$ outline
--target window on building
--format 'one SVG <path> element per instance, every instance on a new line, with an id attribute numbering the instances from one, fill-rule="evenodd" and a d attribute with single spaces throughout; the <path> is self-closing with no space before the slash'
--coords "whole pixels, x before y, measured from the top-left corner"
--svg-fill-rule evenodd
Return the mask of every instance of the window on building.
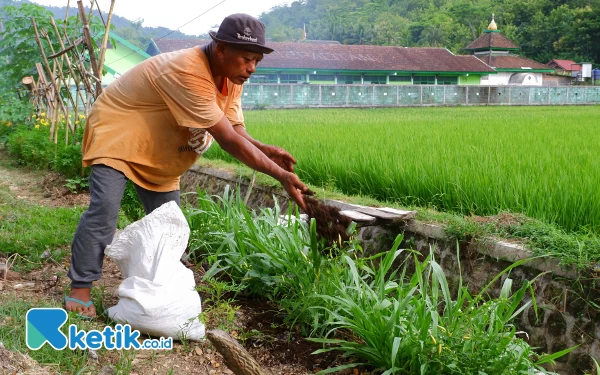
<path id="1" fill-rule="evenodd" d="M 280 74 L 280 83 L 302 83 L 306 82 L 306 75 L 304 74 Z"/>
<path id="2" fill-rule="evenodd" d="M 335 81 L 335 79 L 334 75 L 322 74 L 311 74 L 309 77 L 310 81 L 327 81 L 327 82 L 331 81 L 331 82 Z"/>
<path id="3" fill-rule="evenodd" d="M 439 78 L 438 76 L 437 83 L 439 85 L 457 85 L 458 83 L 458 78 L 457 76 L 451 77 L 453 76 L 448 77 L 444 76 L 440 76 Z"/>
<path id="4" fill-rule="evenodd" d="M 435 76 L 415 76 L 413 79 L 413 83 L 416 85 L 434 85 L 435 83 Z"/>
<path id="5" fill-rule="evenodd" d="M 387 76 L 383 75 L 381 76 L 365 76 L 364 79 L 364 83 L 367 84 L 386 84 L 387 82 Z"/>
<path id="6" fill-rule="evenodd" d="M 412 81 L 412 77 L 410 76 L 396 76 L 390 75 L 389 77 L 389 81 L 392 82 L 404 82 L 411 83 Z"/>
<path id="7" fill-rule="evenodd" d="M 251 83 L 277 83 L 277 74 L 255 74 L 250 77 L 250 78 L 248 82 Z"/>
<path id="8" fill-rule="evenodd" d="M 338 75 L 337 79 L 337 83 L 340 84 L 360 84 L 361 82 L 361 76 L 359 75 Z"/>

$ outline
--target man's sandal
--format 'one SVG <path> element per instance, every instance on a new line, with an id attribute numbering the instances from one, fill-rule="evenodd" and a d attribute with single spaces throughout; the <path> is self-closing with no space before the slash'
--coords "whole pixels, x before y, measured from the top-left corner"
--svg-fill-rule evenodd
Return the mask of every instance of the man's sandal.
<path id="1" fill-rule="evenodd" d="M 66 303 L 69 302 L 73 302 L 88 308 L 93 305 L 93 301 L 91 300 L 87 302 L 87 303 L 75 298 L 67 296 L 65 296 L 65 298 L 63 306 L 66 311 Z M 91 320 L 95 318 L 95 317 L 88 316 L 80 313 L 75 313 L 75 315 L 79 318 L 86 320 Z"/>

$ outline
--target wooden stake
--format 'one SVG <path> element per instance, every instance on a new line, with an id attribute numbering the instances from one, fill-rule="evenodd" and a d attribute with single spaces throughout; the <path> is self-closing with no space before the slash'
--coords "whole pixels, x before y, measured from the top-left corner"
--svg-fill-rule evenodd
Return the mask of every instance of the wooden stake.
<path id="1" fill-rule="evenodd" d="M 75 104 L 73 97 L 69 89 L 69 85 L 67 80 L 64 74 L 62 68 L 63 64 L 62 57 L 60 62 L 55 61 L 55 68 L 58 73 L 58 77 L 65 87 L 67 91 L 67 96 L 73 108 Z M 68 127 L 73 132 L 73 126 L 68 116 L 68 109 L 65 113 L 65 120 Z M 54 49 L 50 40 L 48 33 L 46 33 L 45 36 L 48 43 L 53 54 L 54 54 Z M 60 91 L 58 91 L 59 94 L 58 99 L 64 107 L 64 104 L 60 95 Z"/>
<path id="2" fill-rule="evenodd" d="M 66 61 L 69 68 L 69 72 L 76 86 L 76 96 L 79 95 L 81 96 L 81 93 L 79 89 L 79 85 L 77 81 L 76 80 L 76 75 L 72 67 L 71 61 L 68 55 L 69 54 L 65 54 Z M 57 27 L 53 18 L 51 16 L 50 21 L 52 26 L 58 38 L 61 48 L 61 49 L 65 50 L 65 46 L 63 42 Z M 76 99 L 74 105 L 76 109 Z M 75 125 L 73 130 L 77 129 Z M 83 102 L 83 96 L 81 99 L 82 99 Z M 74 47 L 77 45 L 73 46 Z"/>
<path id="3" fill-rule="evenodd" d="M 82 19 L 83 25 L 83 31 L 85 40 L 88 50 L 90 57 L 91 64 L 94 75 L 99 80 L 96 80 L 96 93 L 95 97 L 101 94 L 102 90 L 101 81 L 102 78 L 101 73 L 98 68 L 98 65 L 93 47 L 89 26 L 85 13 L 82 2 L 82 0 L 77 0 L 80 15 Z"/>
<path id="4" fill-rule="evenodd" d="M 102 71 L 103 69 L 106 50 L 109 35 L 112 16 L 114 8 L 115 2 L 115 0 L 111 0 L 111 4 L 109 12 L 107 19 L 107 23 L 105 25 L 105 33 L 101 49 L 99 66 L 99 70 Z M 96 3 L 97 5 L 97 0 Z"/>

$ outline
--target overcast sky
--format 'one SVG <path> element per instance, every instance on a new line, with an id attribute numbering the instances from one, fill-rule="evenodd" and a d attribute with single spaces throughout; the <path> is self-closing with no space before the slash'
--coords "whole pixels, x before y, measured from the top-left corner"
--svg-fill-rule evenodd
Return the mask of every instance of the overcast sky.
<path id="1" fill-rule="evenodd" d="M 193 19 L 221 2 L 223 0 L 169 0 L 165 1 L 147 0 L 116 0 L 114 9 L 114 13 L 133 21 L 143 19 L 143 26 L 152 27 L 162 26 L 172 29 L 177 29 L 182 25 Z M 290 0 L 224 0 L 226 1 L 179 30 L 190 35 L 205 34 L 213 25 L 220 24 L 223 18 L 232 13 L 246 13 L 257 17 L 263 12 L 267 11 L 276 5 L 289 4 Z M 33 0 L 31 1 L 42 5 L 67 6 L 67 0 Z M 110 0 L 97 0 L 103 12 L 107 12 L 110 8 Z M 76 0 L 70 0 L 71 7 L 77 7 Z M 89 0 L 83 0 L 84 6 L 89 6 Z"/>

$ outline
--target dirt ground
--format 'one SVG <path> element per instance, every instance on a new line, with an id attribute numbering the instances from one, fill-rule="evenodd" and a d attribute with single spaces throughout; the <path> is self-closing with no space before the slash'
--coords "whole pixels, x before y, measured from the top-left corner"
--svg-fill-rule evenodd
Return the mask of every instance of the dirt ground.
<path id="1" fill-rule="evenodd" d="M 236 315 L 235 326 L 239 327 L 239 333 L 257 331 L 261 333 L 244 340 L 245 347 L 264 368 L 273 374 L 298 375 L 313 374 L 320 370 L 346 363 L 345 359 L 330 353 L 315 355 L 309 354 L 322 346 L 302 339 L 298 332 L 288 330 L 276 308 L 265 302 L 241 300 L 237 304 L 240 308 Z M 176 342 L 172 351 L 140 351 L 133 353 L 130 374 L 148 375 L 153 374 L 233 374 L 225 365 L 222 358 L 208 341 L 183 344 Z M 89 194 L 72 195 L 64 186 L 64 181 L 59 175 L 6 167 L 9 163 L 6 153 L 0 149 L 0 186 L 6 187 L 16 198 L 51 207 L 85 205 L 89 203 Z M 70 281 L 65 275 L 68 268 L 68 256 L 62 264 L 49 262 L 41 268 L 26 274 L 11 274 L 7 280 L 0 280 L 0 300 L 6 301 L 17 298 L 24 298 L 60 307 Z M 22 353 L 9 352 L 0 342 L 0 373 L 39 374 L 58 374 L 56 366 L 41 367 Z M 104 289 L 102 304 L 106 309 L 118 302 L 115 292 L 122 280 L 120 272 L 114 263 L 106 258 L 103 277 L 95 286 Z M 110 351 L 105 354 L 89 353 L 89 374 L 115 374 L 115 368 L 120 352 Z M 96 322 L 101 326 L 106 323 L 100 316 Z M 356 374 L 355 370 L 341 373 Z M 1 264 L 7 259 L 0 259 Z"/>

